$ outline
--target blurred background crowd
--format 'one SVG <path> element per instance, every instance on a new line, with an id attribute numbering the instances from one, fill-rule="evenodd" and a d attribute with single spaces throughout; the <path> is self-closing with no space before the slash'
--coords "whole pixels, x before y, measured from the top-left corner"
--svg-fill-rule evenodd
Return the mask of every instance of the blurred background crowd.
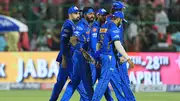
<path id="1" fill-rule="evenodd" d="M 0 0 L 0 14 L 10 16 L 22 22 L 27 25 L 29 29 L 27 33 L 21 32 L 0 32 L 0 51 L 58 51 L 60 46 L 60 32 L 63 21 L 68 17 L 67 10 L 71 5 L 77 5 L 81 10 L 85 6 L 93 6 L 96 10 L 102 7 L 109 11 L 113 2 L 118 0 Z M 170 51 L 174 52 L 176 51 L 180 51 L 180 0 L 119 0 L 125 3 L 126 9 L 124 10 L 126 18 L 128 22 L 124 24 L 125 32 L 124 30 L 125 43 L 124 47 L 125 47 L 127 51 L 144 52 L 154 51 L 159 52 L 157 51 L 165 52 Z"/>

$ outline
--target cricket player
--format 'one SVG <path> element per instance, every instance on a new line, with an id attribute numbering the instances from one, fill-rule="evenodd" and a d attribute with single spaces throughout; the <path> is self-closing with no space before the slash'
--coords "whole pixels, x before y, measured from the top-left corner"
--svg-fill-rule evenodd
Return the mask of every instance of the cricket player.
<path id="1" fill-rule="evenodd" d="M 98 36 L 100 27 L 104 24 L 106 20 L 106 15 L 107 17 L 108 13 L 104 8 L 100 8 L 97 12 L 96 14 L 97 18 L 97 20 L 92 24 L 90 36 L 90 48 L 89 53 L 95 58 L 96 49 L 96 45 L 98 41 L 97 36 Z M 100 74 L 101 68 L 97 67 L 94 66 L 96 65 L 91 64 L 91 68 L 92 74 L 93 86 L 96 82 L 96 81 L 100 76 Z M 113 97 L 112 99 L 110 88 L 108 87 L 104 95 L 107 101 L 113 101 Z"/>
<path id="2" fill-rule="evenodd" d="M 99 57 L 100 57 L 100 61 L 102 66 L 101 69 L 101 73 L 100 78 L 94 92 L 92 99 L 92 101 L 100 101 L 107 87 L 109 82 L 110 82 L 115 92 L 116 96 L 119 101 L 126 101 L 126 99 L 123 95 L 123 93 L 121 87 L 121 79 L 116 75 L 119 75 L 118 71 L 116 67 L 116 60 L 114 50 L 115 49 L 120 53 L 121 53 L 124 58 L 126 59 L 132 69 L 134 66 L 133 62 L 131 61 L 128 55 L 125 51 L 122 45 L 121 45 L 119 33 L 119 29 L 118 27 L 122 21 L 122 20 L 124 17 L 123 13 L 119 11 L 113 14 L 113 16 L 112 20 L 107 22 L 101 27 L 99 35 L 99 41 L 97 45 L 97 51 L 100 51 L 101 53 Z"/>
<path id="3" fill-rule="evenodd" d="M 127 65 L 126 67 L 127 62 L 123 62 L 124 60 L 124 59 L 120 53 L 117 53 L 117 59 L 116 57 L 117 61 L 117 64 L 119 71 L 120 76 L 122 80 L 122 89 L 127 100 L 128 101 L 136 101 L 135 97 L 130 87 L 130 81 L 129 79 Z M 114 2 L 112 6 L 111 13 L 114 13 L 116 11 L 124 11 L 122 10 L 126 8 L 125 7 L 123 3 L 119 1 L 115 1 L 117 2 Z M 124 38 L 123 29 L 123 25 L 126 21 L 127 22 L 124 18 L 122 22 L 119 26 L 118 26 L 120 30 L 119 34 L 120 38 L 121 45 L 122 44 L 124 44 Z"/>
<path id="4" fill-rule="evenodd" d="M 74 31 L 76 25 L 75 25 L 73 21 L 81 19 L 80 18 L 79 9 L 75 6 L 73 6 L 69 8 L 68 11 L 69 18 L 65 21 L 61 30 L 61 42 L 60 49 L 61 49 L 56 60 L 58 63 L 59 61 L 59 66 L 60 66 L 57 78 L 57 80 L 54 86 L 51 97 L 49 101 L 55 101 L 57 100 L 60 93 L 61 92 L 64 85 L 67 80 L 68 76 L 71 78 L 72 76 L 72 71 L 73 67 L 72 60 L 72 51 L 70 47 L 69 41 Z M 85 94 L 84 96 L 83 93 L 84 95 L 82 88 L 81 89 L 79 85 L 77 89 L 81 96 L 81 99 L 87 99 Z"/>
<path id="5" fill-rule="evenodd" d="M 83 83 L 84 87 L 85 90 L 88 96 L 88 99 L 85 101 L 90 101 L 92 97 L 93 93 L 92 83 L 91 70 L 89 63 L 90 62 L 95 62 L 93 58 L 89 55 L 87 51 L 89 50 L 90 33 L 90 29 L 91 29 L 90 25 L 94 20 L 95 16 L 94 13 L 95 13 L 93 8 L 91 7 L 85 7 L 83 10 L 83 17 L 79 22 L 77 25 L 73 35 L 70 40 L 71 44 L 73 47 L 74 51 L 72 59 L 73 63 L 73 75 L 71 81 L 68 85 L 66 90 L 61 100 L 62 101 L 67 101 L 71 100 L 69 99 L 73 94 L 75 90 L 80 83 Z"/>

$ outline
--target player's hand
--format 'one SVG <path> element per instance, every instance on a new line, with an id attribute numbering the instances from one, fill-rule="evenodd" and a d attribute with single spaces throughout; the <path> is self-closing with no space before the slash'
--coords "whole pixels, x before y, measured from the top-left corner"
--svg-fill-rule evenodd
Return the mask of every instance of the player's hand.
<path id="1" fill-rule="evenodd" d="M 120 64 L 123 64 L 126 60 L 123 56 L 118 58 L 120 59 L 119 60 Z"/>
<path id="2" fill-rule="evenodd" d="M 66 68 L 67 67 L 67 63 L 65 59 L 66 58 L 62 58 L 62 68 Z"/>
<path id="3" fill-rule="evenodd" d="M 130 60 L 132 59 L 128 59 L 127 61 L 129 64 L 129 69 L 135 68 L 134 67 L 134 63 Z"/>
<path id="4" fill-rule="evenodd" d="M 101 68 L 101 65 L 98 60 L 95 65 L 97 69 L 98 68 Z"/>
<path id="5" fill-rule="evenodd" d="M 81 51 L 83 55 L 86 60 L 93 64 L 95 64 L 95 60 L 92 56 L 87 53 L 89 52 L 87 52 L 83 49 L 81 47 L 80 51 Z"/>

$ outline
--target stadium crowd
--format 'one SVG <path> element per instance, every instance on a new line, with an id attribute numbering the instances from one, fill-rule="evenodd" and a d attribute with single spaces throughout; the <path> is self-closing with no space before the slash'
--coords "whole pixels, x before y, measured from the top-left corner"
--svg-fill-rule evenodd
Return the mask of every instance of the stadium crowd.
<path id="1" fill-rule="evenodd" d="M 59 32 L 60 32 L 63 21 L 67 18 L 67 9 L 73 4 L 77 5 L 81 10 L 85 6 L 93 6 L 96 10 L 101 7 L 105 7 L 108 12 L 111 9 L 109 4 L 117 0 L 32 0 L 32 2 L 24 0 L 0 0 L 0 14 L 10 16 L 23 22 L 28 25 L 29 29 L 28 35 L 21 32 L 19 36 L 12 34 L 17 32 L 10 33 L 13 35 L 10 37 L 17 37 L 14 39 L 20 39 L 16 42 L 8 42 L 13 39 L 8 38 L 10 34 L 6 34 L 0 33 L 0 51 L 55 51 L 59 50 L 60 42 L 60 36 Z M 128 21 L 125 25 L 124 38 L 125 36 L 125 47 L 127 51 L 134 51 L 138 52 L 139 51 L 143 52 L 154 51 L 180 51 L 180 39 L 177 37 L 180 33 L 180 4 L 180 0 L 120 0 L 125 3 L 126 7 L 125 11 L 126 20 Z M 15 44 L 14 48 L 10 50 L 6 47 L 11 47 L 12 45 L 11 43 Z M 135 45 L 137 47 L 131 47 Z"/>

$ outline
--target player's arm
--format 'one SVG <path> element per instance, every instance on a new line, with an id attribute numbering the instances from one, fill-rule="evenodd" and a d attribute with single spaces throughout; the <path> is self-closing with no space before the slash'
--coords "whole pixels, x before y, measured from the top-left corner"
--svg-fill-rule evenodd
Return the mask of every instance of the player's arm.
<path id="1" fill-rule="evenodd" d="M 119 34 L 121 45 L 123 42 L 123 22 L 119 27 L 120 31 Z M 124 63 L 126 60 L 119 52 L 117 55 L 119 59 L 120 64 Z"/>
<path id="2" fill-rule="evenodd" d="M 88 54 L 89 53 L 85 51 L 80 44 L 80 42 L 81 42 L 85 43 L 86 39 L 82 39 L 80 38 L 81 36 L 82 34 L 83 36 L 84 30 L 83 28 L 85 27 L 81 24 L 80 24 L 78 25 L 77 25 L 72 37 L 70 38 L 70 42 L 72 45 L 73 47 L 74 45 L 74 49 L 75 48 L 82 52 L 83 55 L 86 60 L 90 62 L 95 63 L 94 58 L 93 58 Z"/>
<path id="3" fill-rule="evenodd" d="M 99 62 L 100 57 L 99 59 L 100 56 L 100 51 L 102 43 L 100 41 L 100 35 L 99 37 L 100 34 L 97 35 L 97 41 L 96 48 L 95 57 L 94 55 L 96 62 L 96 67 L 98 68 L 102 67 L 101 66 Z M 99 31 L 98 32 L 99 34 Z"/>
<path id="4" fill-rule="evenodd" d="M 81 25 L 77 25 L 75 31 L 74 30 L 73 34 L 70 39 L 70 42 L 72 46 L 76 46 L 78 43 L 80 39 L 80 37 L 83 32 L 83 26 Z"/>
<path id="5" fill-rule="evenodd" d="M 102 43 L 100 41 L 100 36 L 99 32 L 100 28 L 97 33 L 98 33 L 97 36 L 97 42 L 96 47 L 96 51 L 99 51 L 101 49 L 101 45 Z"/>
<path id="6" fill-rule="evenodd" d="M 68 39 L 69 36 L 72 32 L 72 26 L 70 24 L 66 23 L 63 25 L 63 27 L 61 31 L 61 44 L 60 45 L 61 49 L 60 47 L 62 54 L 62 67 L 65 68 L 66 68 L 67 64 L 67 58 L 68 50 L 67 52 L 68 48 L 69 38 Z"/>
<path id="7" fill-rule="evenodd" d="M 122 45 L 120 41 L 119 33 L 117 32 L 119 32 L 118 29 L 119 28 L 111 30 L 110 29 L 110 34 L 111 38 L 114 43 L 115 47 L 118 52 L 122 54 L 122 56 L 126 59 L 130 66 L 130 68 L 133 68 L 134 66 L 134 64 L 130 59 L 128 55 Z"/>
<path id="8" fill-rule="evenodd" d="M 70 42 L 72 46 L 76 46 L 78 42 L 78 37 L 77 36 L 73 36 L 70 38 Z"/>
<path id="9" fill-rule="evenodd" d="M 96 51 L 99 51 L 101 47 L 101 45 L 99 41 L 96 45 Z"/>

